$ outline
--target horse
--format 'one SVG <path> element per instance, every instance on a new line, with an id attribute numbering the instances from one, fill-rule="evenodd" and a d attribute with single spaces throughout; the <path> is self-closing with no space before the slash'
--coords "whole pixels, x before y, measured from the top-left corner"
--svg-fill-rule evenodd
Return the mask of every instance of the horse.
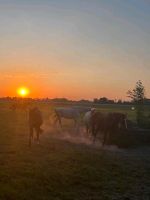
<path id="1" fill-rule="evenodd" d="M 80 116 L 80 112 L 76 109 L 72 108 L 68 108 L 60 107 L 59 108 L 55 108 L 54 111 L 54 116 L 55 118 L 54 123 L 55 125 L 58 121 L 59 123 L 59 124 L 62 128 L 62 118 L 70 119 L 74 120 L 74 122 L 76 127 L 79 122 Z"/>
<path id="2" fill-rule="evenodd" d="M 87 113 L 85 112 L 91 111 L 91 108 L 90 107 L 80 106 L 73 106 L 72 108 L 78 111 L 81 115 Z"/>
<path id="3" fill-rule="evenodd" d="M 103 114 L 105 113 L 98 112 L 94 112 L 91 117 L 92 130 L 93 142 L 94 144 L 98 133 L 100 132 L 103 133 L 103 145 L 105 145 L 107 138 L 111 136 L 109 135 L 118 131 L 122 128 L 128 129 L 127 128 L 126 115 L 122 113 L 116 113 L 118 112 Z"/>
<path id="4" fill-rule="evenodd" d="M 30 131 L 29 136 L 29 146 L 31 146 L 31 143 L 33 139 L 33 134 L 35 128 L 37 140 L 38 144 L 39 142 L 39 136 L 41 132 L 42 134 L 43 130 L 40 128 L 43 122 L 42 115 L 41 111 L 36 107 L 32 108 L 29 111 L 29 127 Z"/>
<path id="5" fill-rule="evenodd" d="M 91 120 L 92 114 L 97 110 L 94 108 L 92 108 L 88 111 L 87 111 L 83 117 L 83 124 L 84 124 L 86 128 L 86 132 L 88 135 L 91 131 L 91 129 L 92 123 L 91 125 Z"/>

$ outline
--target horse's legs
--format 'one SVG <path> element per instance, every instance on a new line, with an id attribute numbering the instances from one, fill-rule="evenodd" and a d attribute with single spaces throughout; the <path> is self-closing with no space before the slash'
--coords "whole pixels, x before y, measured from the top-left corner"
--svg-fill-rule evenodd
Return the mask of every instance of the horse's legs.
<path id="1" fill-rule="evenodd" d="M 62 128 L 61 118 L 56 112 L 55 115 L 55 116 L 54 124 L 55 126 L 58 121 L 61 128 Z"/>
<path id="2" fill-rule="evenodd" d="M 41 130 L 39 126 L 35 128 L 36 132 L 36 136 L 37 138 L 36 137 L 38 144 L 39 142 L 39 137 Z"/>
<path id="3" fill-rule="evenodd" d="M 94 144 L 96 140 L 97 132 L 98 131 L 94 125 L 92 127 L 93 142 L 93 144 Z"/>
<path id="4" fill-rule="evenodd" d="M 30 147 L 33 139 L 33 126 L 30 126 L 29 137 L 29 145 Z"/>
<path id="5" fill-rule="evenodd" d="M 58 119 L 56 115 L 54 121 L 54 126 L 56 126 L 56 124 L 58 121 Z"/>
<path id="6" fill-rule="evenodd" d="M 96 140 L 97 134 L 96 132 L 93 138 L 93 143 L 94 145 Z"/>
<path id="7" fill-rule="evenodd" d="M 89 133 L 89 127 L 86 123 L 86 132 L 88 136 Z"/>
<path id="8" fill-rule="evenodd" d="M 62 128 L 61 117 L 59 116 L 57 116 L 60 127 Z"/>
<path id="9" fill-rule="evenodd" d="M 74 122 L 75 128 L 77 133 L 79 133 L 79 119 L 76 119 L 75 117 Z"/>
<path id="10" fill-rule="evenodd" d="M 109 134 L 109 132 L 107 131 L 105 132 L 104 133 L 103 146 L 104 146 L 108 138 Z"/>

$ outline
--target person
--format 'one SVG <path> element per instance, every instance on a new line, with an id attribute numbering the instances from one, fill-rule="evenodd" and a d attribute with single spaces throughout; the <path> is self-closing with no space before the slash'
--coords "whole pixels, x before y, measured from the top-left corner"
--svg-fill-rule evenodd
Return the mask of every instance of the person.
<path id="1" fill-rule="evenodd" d="M 31 143 L 33 139 L 33 134 L 35 129 L 37 142 L 39 143 L 39 135 L 44 131 L 41 128 L 41 126 L 43 122 L 42 114 L 38 107 L 34 107 L 30 109 L 29 112 L 29 127 L 30 131 L 29 136 L 29 146 L 31 146 Z"/>

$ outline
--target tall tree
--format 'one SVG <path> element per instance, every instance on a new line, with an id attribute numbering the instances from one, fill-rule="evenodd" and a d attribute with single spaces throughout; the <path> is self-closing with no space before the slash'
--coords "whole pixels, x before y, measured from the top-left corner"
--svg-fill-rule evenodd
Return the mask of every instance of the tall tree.
<path id="1" fill-rule="evenodd" d="M 128 97 L 132 99 L 132 102 L 136 104 L 136 115 L 137 123 L 140 125 L 143 119 L 143 116 L 144 108 L 143 108 L 145 96 L 145 87 L 143 85 L 141 80 L 140 80 L 138 81 L 137 81 L 134 89 L 133 90 L 129 90 L 127 93 Z"/>

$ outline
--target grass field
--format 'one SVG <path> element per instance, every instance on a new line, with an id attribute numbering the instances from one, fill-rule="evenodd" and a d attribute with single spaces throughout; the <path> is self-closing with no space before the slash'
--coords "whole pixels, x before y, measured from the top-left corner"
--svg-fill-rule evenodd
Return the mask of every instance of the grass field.
<path id="1" fill-rule="evenodd" d="M 19 110 L 15 111 L 16 112 L 9 110 L 9 103 L 1 103 L 0 106 L 0 162 L 0 200 L 73 200 L 146 200 L 150 199 L 150 147 L 141 147 L 137 149 L 126 149 L 128 150 L 114 148 L 112 147 L 104 149 L 97 147 L 95 147 L 87 143 L 74 142 L 73 140 L 61 139 L 61 137 L 55 137 L 55 132 L 47 122 L 47 126 L 49 126 L 49 130 L 41 136 L 41 140 L 39 145 L 35 143 L 30 149 L 28 146 L 28 121 L 27 112 Z M 129 119 L 135 120 L 135 116 L 133 111 L 131 111 L 131 106 L 106 106 L 104 105 L 98 108 L 103 111 L 120 111 L 127 112 Z M 43 103 L 38 105 L 43 113 L 44 119 L 47 120 L 52 109 L 52 106 Z M 65 127 L 70 126 L 70 122 L 65 121 L 63 122 Z M 146 107 L 146 112 L 149 113 L 149 107 Z M 59 128 L 56 132 L 59 134 Z"/>

